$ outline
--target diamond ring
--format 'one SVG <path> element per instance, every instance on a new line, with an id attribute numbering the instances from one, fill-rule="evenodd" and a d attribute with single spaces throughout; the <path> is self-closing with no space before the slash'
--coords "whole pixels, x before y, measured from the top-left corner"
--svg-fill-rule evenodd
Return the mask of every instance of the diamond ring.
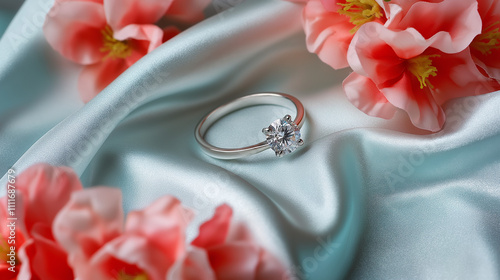
<path id="1" fill-rule="evenodd" d="M 276 156 L 281 157 L 294 151 L 300 146 L 304 144 L 301 135 L 300 129 L 304 123 L 305 113 L 302 103 L 296 98 L 290 95 L 282 93 L 258 93 L 239 98 L 227 104 L 218 107 L 201 120 L 197 126 L 195 132 L 195 137 L 204 152 L 210 156 L 221 159 L 233 159 L 251 155 L 258 153 L 270 148 L 275 152 Z M 230 113 L 246 107 L 256 106 L 257 105 L 276 105 L 295 109 L 296 113 L 295 119 L 288 115 L 274 121 L 267 127 L 263 128 L 261 132 L 265 135 L 266 140 L 254 145 L 235 149 L 216 147 L 208 143 L 205 139 L 205 135 L 207 131 L 217 120 Z"/>

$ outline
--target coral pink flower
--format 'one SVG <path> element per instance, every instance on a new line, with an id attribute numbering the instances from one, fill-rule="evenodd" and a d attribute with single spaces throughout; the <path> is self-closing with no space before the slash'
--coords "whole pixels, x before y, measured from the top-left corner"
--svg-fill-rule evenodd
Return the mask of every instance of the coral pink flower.
<path id="1" fill-rule="evenodd" d="M 184 253 L 185 245 L 184 235 L 186 226 L 191 216 L 190 212 L 182 207 L 177 199 L 170 197 L 163 197 L 142 211 L 134 211 L 129 214 L 123 226 L 123 212 L 121 204 L 121 193 L 118 189 L 103 187 L 98 187 L 74 193 L 69 202 L 61 211 L 54 222 L 53 229 L 56 238 L 68 253 L 70 263 L 77 278 L 98 280 L 103 279 L 137 279 L 164 280 L 168 270 L 180 256 Z"/>
<path id="2" fill-rule="evenodd" d="M 66 261 L 66 254 L 54 240 L 51 228 L 52 223 L 57 213 L 69 199 L 70 193 L 82 188 L 77 176 L 68 168 L 62 167 L 53 167 L 42 163 L 31 167 L 17 177 L 14 185 L 16 189 L 15 198 L 16 230 L 15 241 L 16 255 L 16 273 L 7 270 L 10 265 L 1 264 L 0 269 L 1 279 L 15 279 L 17 273 L 18 279 L 73 279 L 73 274 Z M 3 220 L 7 217 L 6 206 L 7 197 L 2 197 L 0 215 Z M 2 240 L 7 240 L 10 234 L 2 226 Z M 1 246 L 2 256 L 6 256 L 5 247 Z"/>
<path id="3" fill-rule="evenodd" d="M 483 21 L 482 33 L 475 38 L 471 45 L 471 52 L 476 63 L 480 67 L 486 72 L 488 76 L 497 80 L 500 81 L 500 3 L 496 0 L 478 0 L 479 6 L 479 12 Z"/>
<path id="4" fill-rule="evenodd" d="M 349 62 L 355 73 L 351 74 L 344 82 L 344 88 L 348 97 L 352 103 L 369 115 L 390 118 L 398 108 L 407 112 L 412 122 L 416 127 L 432 131 L 439 131 L 446 120 L 441 105 L 448 100 L 454 98 L 485 93 L 491 91 L 494 84 L 491 80 L 486 78 L 479 72 L 472 59 L 468 48 L 456 54 L 447 54 L 435 48 L 433 40 L 424 40 L 416 30 L 392 31 L 379 24 L 367 24 L 357 32 L 352 42 L 349 52 Z"/>
<path id="5" fill-rule="evenodd" d="M 9 254 L 13 254 L 12 262 L 15 266 L 15 274 L 8 270 L 12 264 L 5 262 L 0 265 L 0 276 L 4 279 L 80 279 L 84 280 L 131 279 L 139 280 L 190 279 L 280 279 L 285 270 L 277 260 L 251 240 L 245 227 L 230 234 L 232 210 L 227 204 L 217 208 L 214 217 L 201 226 L 198 237 L 188 246 L 185 241 L 185 230 L 193 215 L 191 211 L 182 207 L 178 200 L 169 196 L 162 197 L 143 210 L 129 212 L 125 224 L 120 189 L 105 187 L 96 187 L 83 190 L 77 176 L 68 168 L 38 164 L 19 175 L 15 184 L 16 192 L 9 195 L 16 197 L 16 219 L 15 243 L 9 242 L 11 234 L 9 228 L 3 227 L 0 232 L 0 249 L 6 261 L 10 261 Z M 8 196 L 0 199 L 0 218 L 6 219 L 12 217 L 7 210 Z M 15 246 L 11 253 L 6 245 Z"/>
<path id="6" fill-rule="evenodd" d="M 78 86 L 81 97 L 84 102 L 88 102 L 110 83 L 129 67 L 146 54 L 152 51 L 164 42 L 180 32 L 177 28 L 170 26 L 163 30 L 154 24 L 167 14 L 172 14 L 174 17 L 187 20 L 200 19 L 204 7 L 199 6 L 191 9 L 187 15 L 186 4 L 204 2 L 196 0 L 187 1 L 179 0 L 65 0 L 56 2 L 46 19 L 44 26 L 44 33 L 50 45 L 68 59 L 72 61 L 85 66 L 79 78 Z"/>
<path id="7" fill-rule="evenodd" d="M 421 33 L 426 40 L 433 42 L 434 47 L 446 53 L 460 52 L 467 47 L 473 37 L 479 33 L 481 24 L 475 0 L 457 1 L 453 0 L 431 1 L 403 0 L 392 0 L 388 2 L 381 0 L 311 0 L 306 3 L 303 14 L 303 23 L 306 35 L 306 42 L 308 50 L 317 54 L 320 59 L 335 69 L 343 68 L 348 66 L 347 55 L 348 48 L 355 33 L 363 24 L 370 22 L 376 22 L 394 30 L 403 30 L 410 28 Z M 434 20 L 420 20 L 431 16 Z"/>
<path id="8" fill-rule="evenodd" d="M 121 208 L 121 195 L 118 189 L 99 187 L 74 193 L 69 202 L 61 211 L 54 222 L 53 229 L 55 237 L 68 253 L 70 264 L 73 268 L 77 278 L 98 280 L 105 279 L 148 279 L 152 280 L 177 279 L 188 280 L 205 279 L 280 279 L 284 269 L 270 254 L 243 236 L 228 238 L 229 227 L 232 211 L 226 204 L 218 208 L 213 218 L 200 227 L 200 234 L 192 243 L 192 247 L 188 252 L 184 236 L 186 227 L 192 216 L 190 211 L 182 207 L 178 200 L 168 196 L 161 198 L 142 211 L 131 212 L 128 216 L 125 226 L 122 225 L 123 212 Z"/>
<path id="9" fill-rule="evenodd" d="M 236 234 L 230 234 L 230 230 L 232 211 L 230 207 L 226 205 L 222 205 L 216 209 L 214 217 L 210 220 L 204 223 L 200 228 L 198 237 L 191 243 L 192 247 L 181 261 L 171 270 L 168 280 L 185 280 L 232 279 L 253 280 L 282 279 L 285 272 L 282 265 L 273 256 L 253 242 L 249 236 L 245 228 L 240 228 Z"/>
<path id="10" fill-rule="evenodd" d="M 306 36 L 306 44 L 309 51 L 317 54 L 321 60 L 335 69 L 340 69 L 348 66 L 347 57 L 347 50 L 356 30 L 365 23 L 373 21 L 380 23 L 384 23 L 387 19 L 381 5 L 384 1 L 368 0 L 311 0 L 307 2 L 303 12 L 303 23 Z"/>

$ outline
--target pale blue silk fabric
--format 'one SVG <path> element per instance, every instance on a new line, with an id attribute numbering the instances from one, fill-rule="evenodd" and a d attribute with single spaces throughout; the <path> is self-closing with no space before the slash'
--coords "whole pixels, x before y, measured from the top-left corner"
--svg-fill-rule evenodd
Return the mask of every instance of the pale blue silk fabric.
<path id="1" fill-rule="evenodd" d="M 12 167 L 20 172 L 38 161 L 70 166 L 80 175 L 85 186 L 108 185 L 123 189 L 125 210 L 143 208 L 162 195 L 172 194 L 199 213 L 187 235 L 193 239 L 200 223 L 211 215 L 218 204 L 227 203 L 235 209 L 235 220 L 248 224 L 257 240 L 291 267 L 284 279 L 500 279 L 500 94 L 495 93 L 455 100 L 446 105 L 448 121 L 442 132 L 430 134 L 414 129 L 403 113 L 387 121 L 366 116 L 347 101 L 340 85 L 350 70 L 335 71 L 306 50 L 301 22 L 302 5 L 276 0 L 216 0 L 206 11 L 211 17 L 180 34 L 140 60 L 85 106 L 79 99 L 76 84 L 80 67 L 67 61 L 48 46 L 41 30 L 43 17 L 52 3 L 48 0 L 8 1 L 0 2 L 0 32 L 7 28 L 0 41 L 0 174 Z M 227 161 L 212 159 L 201 152 L 193 136 L 195 125 L 210 110 L 237 97 L 260 91 L 286 92 L 299 98 L 307 109 L 307 120 L 303 130 L 305 146 L 295 154 L 279 159 L 270 151 L 239 160 Z M 229 147 L 248 145 L 264 140 L 260 129 L 288 112 L 285 108 L 261 105 L 231 114 L 212 127 L 207 137 L 214 144 Z M 0 182 L 4 193 L 6 180 L 4 176 Z"/>

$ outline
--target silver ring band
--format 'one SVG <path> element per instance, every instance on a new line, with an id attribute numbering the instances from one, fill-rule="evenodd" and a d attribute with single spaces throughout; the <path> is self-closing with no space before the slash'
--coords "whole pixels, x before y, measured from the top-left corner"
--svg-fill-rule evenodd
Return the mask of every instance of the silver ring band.
<path id="1" fill-rule="evenodd" d="M 221 159 L 233 159 L 251 155 L 261 152 L 269 148 L 275 150 L 277 156 L 282 156 L 295 150 L 296 146 L 300 146 L 304 143 L 300 137 L 300 129 L 304 123 L 305 115 L 305 111 L 301 102 L 296 98 L 290 95 L 282 93 L 258 93 L 239 98 L 215 109 L 200 121 L 195 130 L 195 137 L 204 152 L 210 156 Z M 276 105 L 284 107 L 296 109 L 296 116 L 293 122 L 288 114 L 283 119 L 277 120 L 267 128 L 263 128 L 263 133 L 266 134 L 267 140 L 251 146 L 233 149 L 216 147 L 208 143 L 205 139 L 205 135 L 207 131 L 217 120 L 230 113 L 246 107 L 256 106 L 257 105 Z M 276 150 L 272 143 L 279 137 L 279 145 L 289 148 L 284 151 Z M 283 134 L 285 129 L 286 129 L 287 138 L 285 143 Z M 277 128 L 279 120 L 284 125 Z M 280 137 L 275 136 L 279 133 Z"/>

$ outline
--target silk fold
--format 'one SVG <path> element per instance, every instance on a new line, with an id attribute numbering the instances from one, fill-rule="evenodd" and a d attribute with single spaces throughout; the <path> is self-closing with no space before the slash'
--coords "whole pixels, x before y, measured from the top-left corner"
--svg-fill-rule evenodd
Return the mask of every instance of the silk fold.
<path id="1" fill-rule="evenodd" d="M 139 60 L 86 105 L 79 100 L 77 81 L 81 68 L 67 61 L 49 47 L 42 33 L 43 19 L 53 2 L 46 0 L 27 0 L 20 7 L 20 2 L 0 1 L 0 30 L 5 30 L 0 40 L 0 191 L 5 194 L 7 169 L 12 168 L 18 173 L 38 162 L 69 166 L 80 175 L 85 186 L 105 185 L 121 187 L 126 211 L 143 208 L 162 195 L 174 195 L 198 214 L 188 230 L 188 239 L 194 239 L 200 224 L 211 216 L 216 206 L 226 203 L 233 207 L 236 221 L 247 223 L 258 241 L 290 267 L 283 279 L 500 279 L 500 114 L 500 96 L 497 92 L 453 100 L 444 105 L 448 121 L 442 131 L 432 134 L 414 128 L 405 113 L 398 112 L 390 121 L 366 116 L 350 103 L 343 92 L 342 82 L 350 70 L 334 70 L 307 51 L 301 21 L 302 5 L 278 0 L 214 1 L 205 13 L 211 16 L 184 31 Z M 216 107 L 236 98 L 256 92 L 283 92 L 294 95 L 303 102 L 307 115 L 303 131 L 304 146 L 293 154 L 278 159 L 270 150 L 244 159 L 227 161 L 214 159 L 202 153 L 194 138 L 194 130 L 199 120 Z M 225 147 L 247 146 L 264 140 L 261 129 L 292 110 L 273 106 L 256 106 L 230 114 L 215 124 L 206 136 L 210 142 Z"/>

